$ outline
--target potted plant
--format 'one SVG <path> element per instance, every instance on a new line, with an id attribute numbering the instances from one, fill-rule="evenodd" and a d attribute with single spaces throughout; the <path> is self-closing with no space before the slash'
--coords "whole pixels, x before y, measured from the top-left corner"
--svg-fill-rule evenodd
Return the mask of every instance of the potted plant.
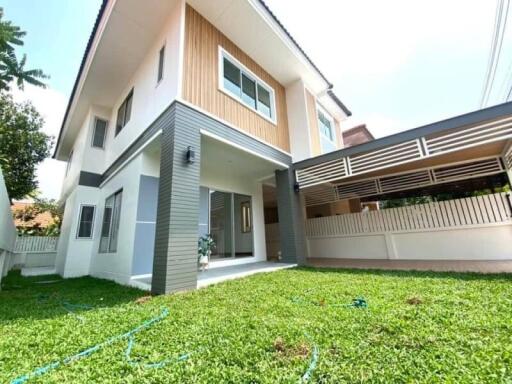
<path id="1" fill-rule="evenodd" d="M 198 260 L 201 272 L 203 271 L 208 267 L 209 261 L 210 256 L 215 243 L 212 237 L 208 234 L 199 238 L 198 243 Z"/>

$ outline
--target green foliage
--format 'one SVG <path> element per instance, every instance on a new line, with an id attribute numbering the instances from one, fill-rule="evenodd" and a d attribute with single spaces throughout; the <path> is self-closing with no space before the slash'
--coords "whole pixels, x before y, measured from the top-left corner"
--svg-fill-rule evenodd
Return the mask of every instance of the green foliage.
<path id="1" fill-rule="evenodd" d="M 385 200 L 380 202 L 380 208 L 383 209 L 393 208 L 414 205 L 423 204 L 427 203 L 432 202 L 432 198 L 429 196 L 422 196 L 418 197 L 412 197 L 395 199 Z"/>
<path id="2" fill-rule="evenodd" d="M 204 256 L 208 256 L 210 255 L 212 250 L 215 246 L 215 243 L 212 237 L 208 234 L 209 235 L 202 236 L 199 238 L 198 243 L 198 255 L 199 257 Z"/>
<path id="3" fill-rule="evenodd" d="M 25 67 L 27 58 L 24 54 L 20 61 L 16 56 L 15 50 L 17 46 L 23 46 L 23 38 L 26 34 L 20 27 L 13 25 L 12 22 L 3 19 L 4 14 L 3 10 L 0 6 L 0 91 L 9 90 L 10 83 L 14 81 L 20 89 L 24 89 L 24 83 L 27 83 L 42 87 L 46 86 L 41 80 L 49 78 L 39 69 L 26 70 Z"/>
<path id="4" fill-rule="evenodd" d="M 450 200 L 475 196 L 478 196 L 496 193 L 507 192 L 511 191 L 510 187 L 508 184 L 504 186 L 472 191 L 465 191 L 449 192 L 449 191 L 428 196 L 423 196 L 402 198 L 383 200 L 379 202 L 381 209 L 400 207 L 407 206 Z"/>
<path id="5" fill-rule="evenodd" d="M 53 138 L 42 132 L 43 119 L 31 103 L 15 103 L 10 95 L 0 93 L 0 161 L 10 199 L 21 199 L 34 191 L 37 187 L 37 181 L 35 177 L 36 166 L 49 156 Z"/>
<path id="6" fill-rule="evenodd" d="M 145 298 L 147 293 L 102 280 L 87 278 L 70 279 L 50 284 L 35 284 L 33 280 L 53 280 L 57 277 L 24 278 L 10 273 L 0 294 L 0 382 L 7 382 L 40 366 L 76 353 L 123 332 L 161 313 L 162 307 L 168 307 L 171 313 L 165 320 L 138 334 L 131 356 L 145 362 L 157 362 L 191 352 L 187 360 L 171 364 L 159 369 L 147 369 L 129 364 L 123 355 L 128 343 L 119 342 L 88 357 L 57 369 L 31 382 L 40 383 L 297 383 L 309 365 L 314 343 L 319 347 L 319 358 L 311 382 L 326 383 L 507 383 L 512 377 L 512 305 L 512 276 L 446 273 L 373 271 L 317 270 L 303 268 L 280 271 L 227 282 L 189 293 Z M 346 303 L 359 296 L 364 296 L 370 306 L 366 309 L 334 307 L 330 303 Z M 92 310 L 76 310 L 83 321 L 62 309 L 61 301 L 94 306 Z M 300 305 L 290 299 L 300 295 L 309 301 L 324 302 L 324 306 Z"/>
<path id="7" fill-rule="evenodd" d="M 13 213 L 13 218 L 27 223 L 35 219 L 41 213 L 48 212 L 54 221 L 51 224 L 44 228 L 37 226 L 33 226 L 29 227 L 25 225 L 21 226 L 18 226 L 17 230 L 19 235 L 28 236 L 49 236 L 54 237 L 60 235 L 60 229 L 63 217 L 63 208 L 57 204 L 56 200 L 44 198 L 35 197 L 33 205 L 28 205 L 21 209 L 15 210 Z"/>

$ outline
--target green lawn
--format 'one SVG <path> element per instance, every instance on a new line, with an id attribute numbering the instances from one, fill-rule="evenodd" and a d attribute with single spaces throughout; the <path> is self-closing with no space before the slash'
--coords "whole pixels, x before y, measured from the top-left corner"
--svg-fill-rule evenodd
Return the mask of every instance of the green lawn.
<path id="1" fill-rule="evenodd" d="M 0 294 L 0 382 L 8 382 L 41 366 L 77 353 L 118 334 L 126 332 L 168 308 L 171 314 L 163 320 L 136 334 L 131 357 L 137 364 L 130 364 L 125 356 L 127 340 L 120 340 L 84 358 L 59 367 L 27 382 L 122 383 L 297 383 L 310 364 L 315 344 L 318 349 L 318 362 L 310 382 L 331 383 L 412 383 L 503 383 L 512 382 L 512 276 L 440 273 L 291 269 L 232 281 L 189 293 L 163 296 L 140 300 L 146 293 L 90 277 L 37 285 L 36 280 L 55 280 L 55 277 L 24 278 L 12 273 L 2 282 L 3 290 Z M 345 308 L 332 304 L 347 303 L 360 296 L 366 298 L 369 308 Z M 164 360 L 173 361 L 160 368 L 150 368 L 143 365 Z M 63 302 L 93 306 L 91 310 L 63 306 Z M 181 362 L 172 360 L 185 353 L 191 354 Z"/>

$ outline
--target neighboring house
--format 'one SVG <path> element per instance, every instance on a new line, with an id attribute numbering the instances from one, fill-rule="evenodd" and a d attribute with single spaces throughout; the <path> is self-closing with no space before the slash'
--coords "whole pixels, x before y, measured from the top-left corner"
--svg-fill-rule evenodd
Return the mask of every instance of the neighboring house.
<path id="1" fill-rule="evenodd" d="M 128 284 L 138 277 L 150 277 L 153 293 L 163 293 L 197 287 L 197 241 L 199 236 L 210 233 L 217 244 L 210 259 L 212 268 L 267 260 L 267 248 L 278 249 L 281 261 L 304 264 L 308 253 L 305 230 L 305 217 L 361 211 L 360 198 L 368 199 L 384 191 L 372 187 L 376 182 L 367 178 L 439 165 L 428 161 L 436 149 L 426 152 L 425 135 L 440 135 L 442 131 L 509 113 L 508 107 L 457 118 L 448 123 L 429 126 L 345 149 L 340 125 L 351 113 L 333 92 L 331 84 L 261 0 L 150 0 L 144 1 L 104 0 L 88 44 L 60 131 L 54 158 L 68 162 L 61 197 L 65 209 L 56 264 L 57 271 L 65 277 L 91 275 Z M 268 248 L 264 225 L 278 225 L 279 238 Z M 487 171 L 486 175 L 504 174 L 501 166 Z M 365 179 L 353 188 L 343 186 L 354 179 Z M 460 159 L 442 158 L 446 164 Z"/>
<path id="2" fill-rule="evenodd" d="M 343 142 L 345 147 L 349 147 L 361 144 L 375 139 L 371 132 L 367 128 L 365 124 L 361 124 L 343 131 L 342 134 Z"/>
<path id="3" fill-rule="evenodd" d="M 14 201 L 11 207 L 11 211 L 13 215 L 14 219 L 14 223 L 18 231 L 28 231 L 33 230 L 38 231 L 43 230 L 54 224 L 55 221 L 50 212 L 46 212 L 36 213 L 32 212 L 33 202 L 24 200 L 22 201 Z"/>

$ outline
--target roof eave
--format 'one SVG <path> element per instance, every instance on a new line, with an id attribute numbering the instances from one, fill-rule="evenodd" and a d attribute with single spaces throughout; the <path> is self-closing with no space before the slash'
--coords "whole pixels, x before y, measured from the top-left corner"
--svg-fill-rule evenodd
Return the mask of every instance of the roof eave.
<path id="1" fill-rule="evenodd" d="M 79 83 L 83 73 L 87 59 L 90 53 L 93 42 L 95 38 L 101 21 L 105 13 L 107 5 L 110 0 L 103 0 L 99 10 L 92 30 L 88 40 L 84 54 L 82 58 L 81 62 L 68 102 L 63 119 L 52 158 L 56 159 L 60 146 L 64 129 L 68 119 L 72 104 L 75 98 Z"/>

